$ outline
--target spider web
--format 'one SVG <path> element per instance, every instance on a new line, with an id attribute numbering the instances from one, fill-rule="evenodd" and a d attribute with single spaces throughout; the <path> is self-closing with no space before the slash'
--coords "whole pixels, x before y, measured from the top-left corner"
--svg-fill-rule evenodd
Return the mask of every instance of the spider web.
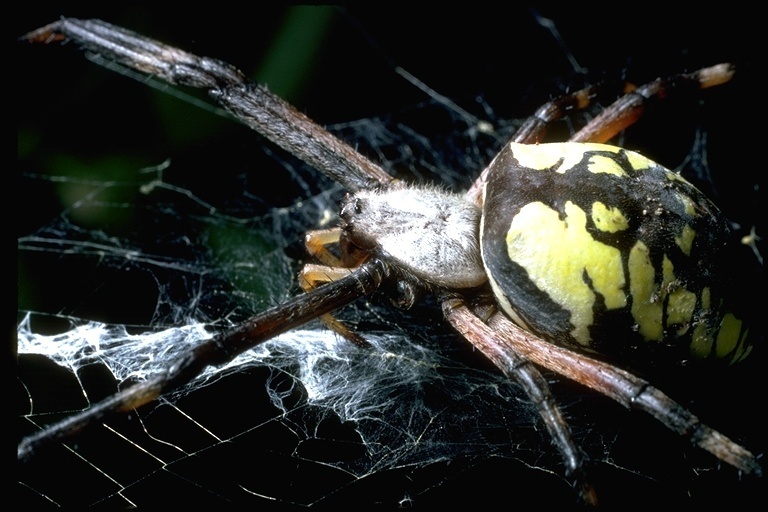
<path id="1" fill-rule="evenodd" d="M 19 306 L 17 341 L 21 433 L 29 433 L 163 369 L 174 356 L 219 331 L 299 292 L 294 279 L 304 256 L 300 241 L 305 230 L 333 224 L 341 189 L 230 120 L 94 66 L 71 48 L 25 49 L 24 105 L 31 105 L 19 132 L 20 191 L 25 201 L 18 214 Z M 356 503 L 394 505 L 490 502 L 536 488 L 547 490 L 541 503 L 572 504 L 576 499 L 529 399 L 445 326 L 435 305 L 427 300 L 408 311 L 395 311 L 377 294 L 344 309 L 340 316 L 374 345 L 362 351 L 313 323 L 267 342 L 222 368 L 212 369 L 185 388 L 121 418 L 90 428 L 67 446 L 56 447 L 20 468 L 20 486 L 26 502 L 65 505 L 221 504 L 226 503 L 325 505 Z M 467 31 L 473 20 L 455 18 L 466 34 L 460 55 L 493 54 L 458 74 L 474 76 L 470 86 L 439 78 L 454 61 L 436 54 L 434 66 L 420 66 L 385 33 L 386 22 L 362 12 L 352 13 L 364 28 L 362 37 L 338 11 L 319 66 L 321 78 L 307 79 L 310 90 L 280 93 L 401 177 L 463 190 L 515 129 L 517 121 L 573 82 L 567 55 L 527 12 L 521 12 L 518 33 L 553 59 L 545 69 L 532 55 L 520 56 L 518 80 L 488 64 L 496 54 L 481 37 Z M 752 486 L 652 422 L 552 375 L 552 384 L 578 439 L 594 462 L 594 474 L 608 502 L 662 495 L 680 501 L 754 497 Z M 742 95 L 733 92 L 706 112 L 675 110 L 681 129 L 661 135 L 664 149 L 640 128 L 632 147 L 648 145 L 655 159 L 682 169 L 706 186 L 716 182 L 724 136 L 711 121 Z M 729 377 L 727 390 L 705 385 L 684 395 L 703 419 L 757 449 L 764 447 L 752 403 L 732 390 L 765 385 L 741 374 Z M 252 65 L 253 54 L 233 55 L 254 41 L 232 41 L 233 33 L 188 45 L 210 26 L 191 17 L 177 44 L 194 52 L 221 57 L 241 67 Z M 726 186 L 711 187 L 746 231 L 758 216 L 760 183 L 735 176 Z M 445 98 L 429 97 L 395 71 L 377 52 L 381 49 Z M 653 60 L 655 74 L 672 73 L 694 64 Z M 163 39 L 162 33 L 141 28 L 125 16 L 107 19 Z M 266 40 L 287 13 L 276 12 L 265 26 Z M 515 488 L 488 484 L 488 475 L 503 475 Z M 355 100 L 373 82 L 377 102 Z M 25 25 L 19 33 L 54 20 L 57 13 Z M 244 30 L 230 16 L 225 19 L 234 34 Z M 366 57 L 351 54 L 350 47 L 363 47 Z M 557 21 L 564 34 L 574 21 Z M 554 131 L 570 132 L 566 121 Z"/>

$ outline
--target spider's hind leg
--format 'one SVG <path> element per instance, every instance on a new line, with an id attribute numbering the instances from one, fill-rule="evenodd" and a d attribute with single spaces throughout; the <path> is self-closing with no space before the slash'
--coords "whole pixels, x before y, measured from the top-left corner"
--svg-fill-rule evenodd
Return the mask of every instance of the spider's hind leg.
<path id="1" fill-rule="evenodd" d="M 502 315 L 493 313 L 494 307 L 481 306 L 479 311 L 472 311 L 462 296 L 446 294 L 441 297 L 443 312 L 450 324 L 467 340 L 487 357 L 508 377 L 517 381 L 535 406 L 551 437 L 553 444 L 561 454 L 567 477 L 583 503 L 589 506 L 597 506 L 599 501 L 596 492 L 587 475 L 588 457 L 574 440 L 569 425 L 562 414 L 545 378 L 533 364 L 515 350 L 510 350 L 499 337 L 499 333 L 492 329 L 483 318 L 487 315 L 491 318 Z"/>
<path id="2" fill-rule="evenodd" d="M 637 122 L 650 102 L 673 96 L 680 96 L 724 84 L 732 80 L 735 73 L 734 64 L 722 63 L 687 73 L 680 74 L 665 78 L 659 78 L 640 86 L 628 83 L 623 84 L 623 94 L 570 137 L 570 142 L 586 142 L 607 143 L 625 129 Z M 570 113 L 589 108 L 607 84 L 599 83 L 555 98 L 541 106 L 534 115 L 525 120 L 510 141 L 525 144 L 535 144 L 545 141 L 549 126 L 555 121 L 567 117 Z M 487 176 L 487 167 L 465 195 L 467 199 L 479 205 L 482 201 L 482 188 Z"/>
<path id="3" fill-rule="evenodd" d="M 723 63 L 700 69 L 693 72 L 676 75 L 668 78 L 660 78 L 638 87 L 627 83 L 625 94 L 608 107 L 570 138 L 573 142 L 607 142 L 622 131 L 636 122 L 642 115 L 644 110 L 649 102 L 655 99 L 662 99 L 673 94 L 678 95 L 717 86 L 729 82 L 733 77 L 735 70 L 733 65 L 728 63 Z"/>

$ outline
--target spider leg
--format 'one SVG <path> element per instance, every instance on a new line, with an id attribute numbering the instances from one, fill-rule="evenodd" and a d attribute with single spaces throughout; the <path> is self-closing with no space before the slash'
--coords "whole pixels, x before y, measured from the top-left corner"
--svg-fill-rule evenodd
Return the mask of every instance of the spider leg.
<path id="1" fill-rule="evenodd" d="M 309 253 L 327 267 L 338 267 L 343 266 L 340 258 L 327 249 L 331 245 L 339 243 L 341 236 L 341 229 L 337 227 L 326 229 L 309 231 L 305 237 L 305 245 Z"/>
<path id="2" fill-rule="evenodd" d="M 762 468 L 753 454 L 721 433 L 702 423 L 696 416 L 648 382 L 614 366 L 544 341 L 523 330 L 502 314 L 495 314 L 487 324 L 497 335 L 497 341 L 531 361 L 608 396 L 628 408 L 641 410 L 650 414 L 674 432 L 690 439 L 692 443 L 711 453 L 721 460 L 748 474 L 762 475 Z"/>
<path id="3" fill-rule="evenodd" d="M 312 264 L 307 264 L 302 269 L 299 275 L 299 284 L 304 291 L 308 292 L 323 284 L 336 281 L 350 275 L 353 271 L 353 269 L 343 267 Z M 361 336 L 345 325 L 331 313 L 325 313 L 318 318 L 329 328 L 338 334 L 355 344 L 362 347 L 367 347 L 371 345 Z"/>
<path id="4" fill-rule="evenodd" d="M 25 461 L 31 458 L 37 451 L 54 442 L 63 440 L 115 414 L 125 413 L 157 399 L 161 396 L 188 383 L 201 374 L 206 367 L 222 365 L 230 361 L 242 353 L 276 336 L 341 307 L 375 291 L 389 272 L 388 267 L 379 260 L 371 260 L 344 276 L 325 285 L 296 296 L 286 302 L 256 315 L 234 328 L 216 335 L 190 350 L 169 365 L 167 371 L 115 394 L 79 413 L 69 417 L 21 440 L 17 449 L 18 460 Z"/>
<path id="5" fill-rule="evenodd" d="M 334 228 L 309 231 L 305 237 L 305 245 L 310 255 L 320 261 L 323 265 L 311 264 L 304 265 L 299 275 L 299 283 L 302 289 L 306 292 L 313 289 L 319 284 L 337 280 L 351 273 L 353 268 L 357 267 L 365 260 L 346 261 L 345 255 L 353 255 L 353 251 L 341 249 L 342 257 L 338 257 L 328 249 L 328 245 L 339 244 L 342 238 L 342 228 Z M 328 312 L 319 318 L 333 331 L 359 346 L 369 346 L 368 342 L 361 336 L 350 329 Z"/>
<path id="6" fill-rule="evenodd" d="M 543 141 L 550 124 L 554 121 L 563 118 L 570 112 L 587 108 L 590 104 L 599 86 L 595 85 L 584 88 L 567 95 L 563 95 L 551 100 L 543 105 L 531 116 L 525 120 L 515 133 L 510 142 L 534 144 Z M 467 199 L 474 202 L 478 205 L 482 203 L 482 192 L 487 173 L 487 167 L 474 182 L 465 195 Z"/>
<path id="7" fill-rule="evenodd" d="M 238 69 L 220 60 L 194 55 L 100 20 L 84 20 L 64 18 L 27 34 L 21 39 L 35 43 L 47 43 L 71 39 L 89 52 L 100 56 L 107 60 L 163 79 L 172 84 L 206 89 L 217 102 L 239 120 L 271 141 L 329 176 L 351 192 L 389 183 L 393 179 L 388 173 L 315 123 L 306 116 L 262 86 L 249 82 Z"/>
<path id="8" fill-rule="evenodd" d="M 681 74 L 664 79 L 659 78 L 628 92 L 603 111 L 569 139 L 575 142 L 606 142 L 638 120 L 647 104 L 654 99 L 661 99 L 672 93 L 679 94 L 720 85 L 731 80 L 735 71 L 733 65 L 725 63 L 703 68 L 691 73 Z"/>
<path id="9" fill-rule="evenodd" d="M 635 123 L 641 116 L 645 108 L 651 101 L 664 99 L 669 96 L 683 94 L 720 85 L 729 82 L 733 77 L 735 70 L 734 65 L 727 63 L 722 63 L 689 73 L 676 75 L 668 78 L 660 78 L 639 87 L 629 84 L 625 84 L 626 93 L 595 117 L 569 139 L 574 142 L 607 142 L 623 130 Z M 574 111 L 588 108 L 601 86 L 596 84 L 556 98 L 541 106 L 532 116 L 525 120 L 509 142 L 533 144 L 543 141 L 550 124 Z M 484 170 L 466 194 L 467 199 L 473 201 L 477 204 L 481 204 L 482 188 L 488 170 Z"/>
<path id="10" fill-rule="evenodd" d="M 546 380 L 529 359 L 520 355 L 518 351 L 498 342 L 499 334 L 491 329 L 467 307 L 463 299 L 455 295 L 443 297 L 441 302 L 444 315 L 449 322 L 460 334 L 485 355 L 508 377 L 516 380 L 533 402 L 545 424 L 553 443 L 562 455 L 566 468 L 566 475 L 572 479 L 574 487 L 583 501 L 587 504 L 596 506 L 598 502 L 596 491 L 589 482 L 584 468 L 587 457 L 573 439 L 569 425 L 563 417 Z"/>

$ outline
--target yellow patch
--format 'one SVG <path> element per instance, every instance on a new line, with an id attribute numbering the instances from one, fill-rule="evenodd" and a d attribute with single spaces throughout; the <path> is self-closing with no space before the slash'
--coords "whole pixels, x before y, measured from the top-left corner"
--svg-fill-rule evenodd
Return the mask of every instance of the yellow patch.
<path id="1" fill-rule="evenodd" d="M 545 148 L 537 145 L 510 143 L 513 155 L 522 166 L 536 170 L 545 170 L 549 169 L 558 163 L 562 157 L 561 152 L 553 150 L 548 144 Z"/>
<path id="2" fill-rule="evenodd" d="M 695 325 L 692 337 L 692 341 L 689 348 L 691 355 L 697 358 L 702 359 L 706 358 L 712 351 L 714 340 L 713 336 L 705 322 L 700 322 Z"/>
<path id="3" fill-rule="evenodd" d="M 595 174 L 611 174 L 620 177 L 626 177 L 628 176 L 625 169 L 621 165 L 611 158 L 600 155 L 592 155 L 590 159 L 588 167 L 589 171 Z"/>
<path id="4" fill-rule="evenodd" d="M 687 225 L 684 225 L 682 234 L 675 238 L 676 243 L 680 248 L 683 253 L 687 256 L 689 256 L 696 233 L 694 229 Z"/>
<path id="5" fill-rule="evenodd" d="M 663 262 L 663 286 L 664 292 L 662 296 L 668 297 L 667 311 L 667 325 L 678 325 L 679 330 L 678 335 L 683 335 L 690 326 L 695 310 L 697 299 L 695 293 L 686 290 L 676 279 L 672 262 L 665 256 Z"/>
<path id="6" fill-rule="evenodd" d="M 677 193 L 676 196 L 677 198 L 682 204 L 686 213 L 687 214 L 693 217 L 697 216 L 697 211 L 696 206 L 694 202 L 690 196 L 681 193 Z"/>
<path id="7" fill-rule="evenodd" d="M 741 342 L 741 337 L 742 321 L 737 318 L 732 314 L 728 313 L 723 318 L 717 335 L 716 350 L 716 354 L 718 358 L 722 358 L 735 351 Z M 737 353 L 734 357 L 739 358 L 740 354 Z"/>
<path id="8" fill-rule="evenodd" d="M 608 207 L 599 201 L 592 204 L 592 220 L 596 227 L 601 231 L 610 233 L 614 233 L 625 230 L 629 227 L 629 223 L 627 219 L 619 209 Z"/>
<path id="9" fill-rule="evenodd" d="M 631 151 L 624 151 L 628 159 L 629 163 L 633 169 L 639 171 L 647 169 L 657 164 L 651 160 L 644 156 L 638 153 Z"/>
<path id="10" fill-rule="evenodd" d="M 583 160 L 585 151 L 608 151 L 617 153 L 623 149 L 608 145 L 591 143 L 552 143 L 540 145 L 528 144 L 522 144 L 511 142 L 509 146 L 513 155 L 520 165 L 535 170 L 549 170 L 560 162 L 557 172 L 563 174 L 567 172 L 577 164 Z M 591 172 L 607 172 L 626 177 L 626 172 L 617 164 L 611 160 L 604 157 L 593 158 L 590 168 Z"/>
<path id="11" fill-rule="evenodd" d="M 587 273 L 595 291 L 602 296 L 608 309 L 626 307 L 626 298 L 623 291 L 624 281 L 620 251 L 593 239 L 586 229 L 587 217 L 583 210 L 571 202 L 565 204 L 566 218 L 561 220 L 557 212 L 541 202 L 534 202 L 525 206 L 513 220 L 507 235 L 508 254 L 511 259 L 526 269 L 532 282 L 540 289 L 547 293 L 553 300 L 571 313 L 570 321 L 575 326 L 571 334 L 581 344 L 589 346 L 591 340 L 588 329 L 594 320 L 593 309 L 596 300 L 595 293 L 585 281 L 583 274 Z M 575 247 L 577 251 L 566 250 Z"/>
<path id="12" fill-rule="evenodd" d="M 711 353 L 714 342 L 714 338 L 706 323 L 707 322 L 698 322 L 694 327 L 690 349 L 691 354 L 695 357 L 703 359 Z M 708 310 L 711 306 L 711 293 L 709 288 L 705 287 L 700 294 L 701 306 L 704 311 Z"/>
<path id="13" fill-rule="evenodd" d="M 729 364 L 735 364 L 745 359 L 751 351 L 752 347 L 746 343 L 748 330 L 742 332 L 743 322 L 731 313 L 727 313 L 723 318 L 718 329 L 714 332 L 709 329 L 705 322 L 700 322 L 695 326 L 690 349 L 692 356 L 702 359 L 708 357 L 714 354 L 718 358 L 730 357 Z M 707 290 L 707 305 L 709 303 Z"/>
<path id="14" fill-rule="evenodd" d="M 655 285 L 655 271 L 651 262 L 647 246 L 639 240 L 630 251 L 629 261 L 630 292 L 633 299 L 632 314 L 636 322 L 639 333 L 647 340 L 661 340 L 663 336 L 662 313 L 659 291 Z"/>
<path id="15" fill-rule="evenodd" d="M 662 266 L 662 281 L 660 287 L 655 284 L 655 271 L 650 260 L 647 246 L 641 242 L 637 242 L 630 252 L 629 264 L 630 292 L 633 298 L 632 313 L 641 335 L 648 341 L 661 341 L 664 337 L 665 322 L 664 318 L 666 302 L 666 325 L 678 327 L 677 335 L 683 335 L 691 326 L 697 303 L 696 294 L 689 291 L 677 280 L 671 260 L 664 256 Z M 700 339 L 695 350 L 701 350 L 709 343 L 707 339 Z M 694 338 L 706 336 L 706 331 L 694 329 Z"/>

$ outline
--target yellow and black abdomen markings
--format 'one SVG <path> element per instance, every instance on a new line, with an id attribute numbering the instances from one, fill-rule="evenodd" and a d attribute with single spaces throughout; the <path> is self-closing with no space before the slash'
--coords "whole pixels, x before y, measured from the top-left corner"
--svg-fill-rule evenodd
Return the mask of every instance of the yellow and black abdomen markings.
<path id="1" fill-rule="evenodd" d="M 724 258 L 729 240 L 729 227 L 719 210 L 697 189 L 676 174 L 637 153 L 601 144 L 568 143 L 527 145 L 511 143 L 491 163 L 485 186 L 481 235 L 482 256 L 493 290 L 503 310 L 517 323 L 551 341 L 609 355 L 636 358 L 674 357 L 678 360 L 717 358 L 733 363 L 749 353 L 744 323 L 731 309 L 729 274 Z"/>

